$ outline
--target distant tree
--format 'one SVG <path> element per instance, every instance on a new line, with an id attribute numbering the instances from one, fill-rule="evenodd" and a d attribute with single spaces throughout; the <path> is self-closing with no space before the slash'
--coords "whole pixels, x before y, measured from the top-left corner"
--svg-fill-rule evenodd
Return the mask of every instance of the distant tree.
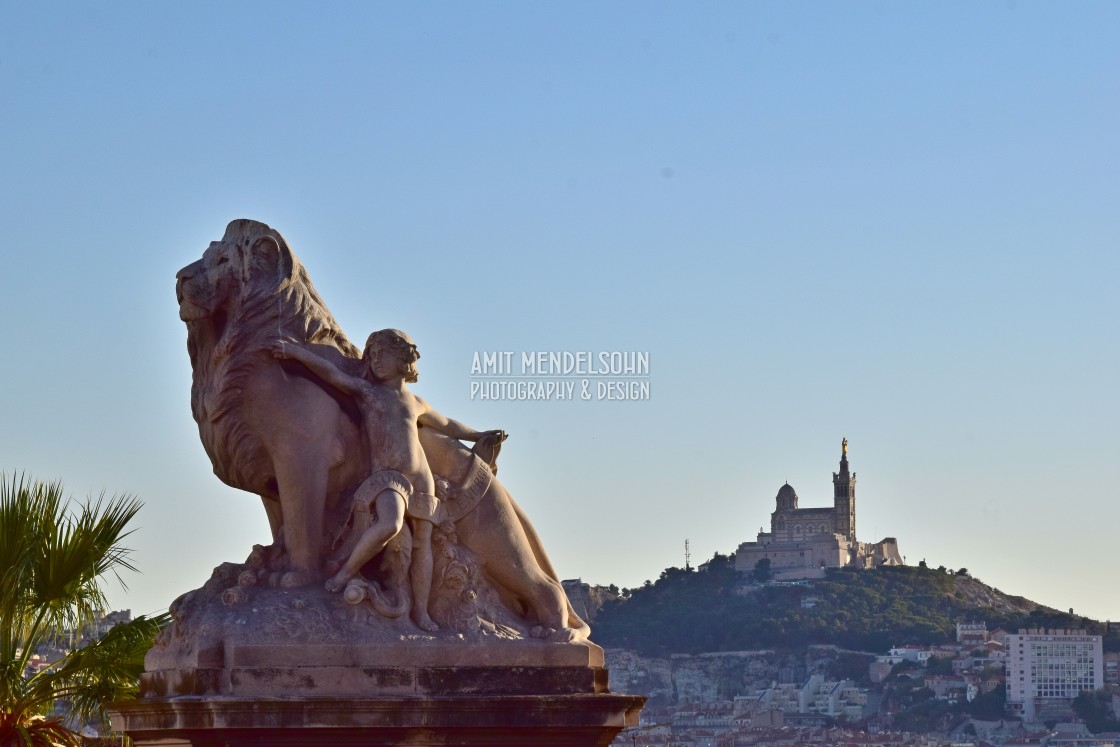
<path id="1" fill-rule="evenodd" d="M 895 727 L 908 731 L 915 731 L 926 732 L 939 730 L 949 713 L 951 706 L 947 703 L 933 697 L 933 693 L 924 687 L 913 692 L 914 704 L 897 714 L 894 719 Z"/>
<path id="2" fill-rule="evenodd" d="M 925 559 L 923 559 L 919 561 L 918 567 L 924 570 L 928 569 L 928 566 Z"/>
<path id="3" fill-rule="evenodd" d="M 947 657 L 943 657 L 931 656 L 927 661 L 926 668 L 928 673 L 932 675 L 952 675 L 952 660 Z"/>
<path id="4" fill-rule="evenodd" d="M 741 587 L 745 579 L 755 580 L 752 568 L 745 575 L 735 570 L 732 560 L 722 555 L 693 574 L 670 568 L 653 586 L 630 589 L 631 596 L 607 603 L 596 618 L 596 643 L 627 648 L 649 656 L 754 649 L 764 647 L 794 648 L 812 643 L 834 645 L 850 651 L 884 651 L 897 643 L 934 644 L 953 638 L 957 619 L 980 618 L 991 628 L 1074 628 L 1077 622 L 1063 612 L 1039 612 L 1030 616 L 1011 610 L 980 609 L 964 596 L 954 597 L 955 572 L 923 570 L 913 566 L 867 570 L 827 568 L 823 578 L 810 582 L 816 605 L 802 608 L 805 590 L 772 585 L 756 586 L 746 595 Z M 1110 634 L 1102 622 L 1092 634 L 1107 634 L 1103 646 L 1120 646 L 1120 625 L 1113 625 Z M 1010 599 L 1015 604 L 1030 610 L 1030 600 Z"/>
<path id="5" fill-rule="evenodd" d="M 114 626 L 100 639 L 80 648 L 71 648 L 63 658 L 30 676 L 25 676 L 32 653 L 64 630 L 80 630 L 108 608 L 101 578 L 134 569 L 120 541 L 130 533 L 126 528 L 141 504 L 128 495 L 90 501 L 74 510 L 59 483 L 41 483 L 21 477 L 0 477 L 0 746 L 82 745 L 82 737 L 48 714 L 56 700 L 67 700 L 72 715 L 82 720 L 103 716 L 102 707 L 108 702 L 136 696 L 144 655 L 168 617 L 140 618 Z"/>
<path id="6" fill-rule="evenodd" d="M 963 567 L 956 572 L 957 577 L 958 576 L 963 576 L 965 577 L 969 575 L 968 572 L 967 568 Z"/>
<path id="7" fill-rule="evenodd" d="M 1120 651 L 1120 623 L 1114 624 L 1110 621 L 1106 625 L 1103 630 L 1098 628 L 1098 632 L 1103 633 L 1103 644 L 1104 652 L 1109 652 Z"/>
<path id="8" fill-rule="evenodd" d="M 607 586 L 607 591 L 615 595 L 619 595 L 620 592 L 618 587 L 613 583 Z"/>
<path id="9" fill-rule="evenodd" d="M 663 570 L 659 576 L 659 581 L 668 581 L 679 580 L 690 572 L 690 569 L 683 569 L 676 567 L 671 567 Z"/>
<path id="10" fill-rule="evenodd" d="M 942 573 L 949 573 L 948 569 L 943 565 L 942 565 L 937 568 L 937 572 L 938 571 Z"/>
<path id="11" fill-rule="evenodd" d="M 762 558 L 757 562 L 753 571 L 752 576 L 757 583 L 764 583 L 772 579 L 773 575 L 770 558 Z"/>
<path id="12" fill-rule="evenodd" d="M 875 659 L 871 655 L 867 655 L 841 652 L 830 662 L 826 669 L 826 673 L 829 679 L 836 680 L 849 679 L 861 684 L 870 684 L 869 664 Z"/>
<path id="13" fill-rule="evenodd" d="M 727 567 L 733 564 L 733 555 L 724 555 L 716 551 L 708 564 L 709 569 Z"/>
<path id="14" fill-rule="evenodd" d="M 988 692 L 978 695 L 968 706 L 968 711 L 972 717 L 983 720 L 997 720 L 1005 717 L 1006 699 L 1006 688 L 1000 685 Z"/>
<path id="15" fill-rule="evenodd" d="M 1085 723 L 1087 728 L 1095 734 L 1106 731 L 1120 731 L 1120 719 L 1114 717 L 1111 711 L 1111 693 L 1105 690 L 1095 690 L 1093 691 L 1082 691 L 1073 702 L 1072 707 L 1074 711 Z"/>

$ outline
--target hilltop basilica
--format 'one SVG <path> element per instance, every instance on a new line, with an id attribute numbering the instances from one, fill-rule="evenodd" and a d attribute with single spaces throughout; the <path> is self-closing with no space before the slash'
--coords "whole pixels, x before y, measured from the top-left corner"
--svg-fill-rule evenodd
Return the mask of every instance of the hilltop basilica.
<path id="1" fill-rule="evenodd" d="M 798 495 L 788 482 L 778 490 L 769 533 L 760 530 L 756 541 L 741 544 L 735 554 L 735 568 L 741 572 L 750 573 L 763 558 L 769 559 L 774 578 L 783 579 L 822 577 L 826 568 L 854 567 L 865 568 L 903 564 L 895 538 L 886 538 L 877 543 L 865 543 L 857 541 L 855 497 L 856 474 L 849 471 L 847 438 L 842 440 L 842 452 L 839 471 L 833 473 L 834 502 L 830 508 L 798 508 Z"/>

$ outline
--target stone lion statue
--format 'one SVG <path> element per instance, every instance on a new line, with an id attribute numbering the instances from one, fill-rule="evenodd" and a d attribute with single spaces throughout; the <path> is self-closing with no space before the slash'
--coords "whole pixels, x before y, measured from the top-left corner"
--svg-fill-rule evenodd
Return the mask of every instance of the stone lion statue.
<path id="1" fill-rule="evenodd" d="M 346 403 L 305 375 L 278 365 L 261 347 L 279 334 L 319 345 L 322 353 L 351 358 L 358 353 L 337 325 L 281 234 L 267 226 L 247 219 L 230 222 L 221 241 L 212 242 L 201 258 L 176 274 L 180 315 L 188 330 L 188 350 L 193 370 L 191 404 L 202 442 L 218 478 L 230 486 L 254 493 L 262 497 L 275 542 L 282 538 L 290 563 L 282 584 L 291 587 L 305 585 L 317 577 L 322 557 L 325 515 L 359 483 L 367 467 L 358 426 L 346 410 Z"/>
<path id="2" fill-rule="evenodd" d="M 360 351 L 348 340 L 314 288 L 307 273 L 279 232 L 264 224 L 244 219 L 230 222 L 221 241 L 212 242 L 200 259 L 178 271 L 176 288 L 180 314 L 188 329 L 187 346 L 193 370 L 191 404 L 202 442 L 217 476 L 226 484 L 261 496 L 277 549 L 283 553 L 282 588 L 302 587 L 321 579 L 332 539 L 343 529 L 352 495 L 371 470 L 355 402 L 309 374 L 299 363 L 273 359 L 266 345 L 277 338 L 303 341 L 340 368 L 360 374 Z M 511 610 L 532 625 L 533 634 L 555 640 L 586 639 L 589 628 L 574 612 L 530 522 L 495 477 L 454 523 L 460 543 L 481 559 L 484 574 Z M 421 440 L 432 471 L 453 483 L 467 478 L 477 458 L 459 441 L 421 429 Z M 398 600 L 409 591 L 398 588 Z"/>

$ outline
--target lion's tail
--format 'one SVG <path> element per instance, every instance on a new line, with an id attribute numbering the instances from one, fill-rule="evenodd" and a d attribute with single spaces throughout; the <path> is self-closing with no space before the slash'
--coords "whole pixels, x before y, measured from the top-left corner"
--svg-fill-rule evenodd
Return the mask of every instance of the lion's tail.
<path id="1" fill-rule="evenodd" d="M 407 590 L 402 589 L 398 596 L 398 603 L 394 606 L 386 599 L 380 587 L 375 583 L 360 578 L 349 581 L 344 593 L 344 600 L 353 606 L 366 600 L 382 616 L 393 619 L 403 616 L 411 606 L 411 600 Z"/>
<path id="2" fill-rule="evenodd" d="M 388 618 L 398 618 L 407 613 L 411 605 L 411 601 L 408 594 L 403 590 L 399 595 L 399 600 L 397 605 L 393 606 L 387 601 L 378 587 L 374 586 L 369 597 L 369 601 L 379 614 Z"/>

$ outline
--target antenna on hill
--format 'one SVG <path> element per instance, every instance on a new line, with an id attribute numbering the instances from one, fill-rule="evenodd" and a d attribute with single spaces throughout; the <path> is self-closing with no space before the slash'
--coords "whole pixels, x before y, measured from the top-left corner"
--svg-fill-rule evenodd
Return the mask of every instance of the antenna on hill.
<path id="1" fill-rule="evenodd" d="M 690 554 L 689 541 L 687 538 L 685 541 L 685 571 L 691 570 L 690 565 Z"/>

